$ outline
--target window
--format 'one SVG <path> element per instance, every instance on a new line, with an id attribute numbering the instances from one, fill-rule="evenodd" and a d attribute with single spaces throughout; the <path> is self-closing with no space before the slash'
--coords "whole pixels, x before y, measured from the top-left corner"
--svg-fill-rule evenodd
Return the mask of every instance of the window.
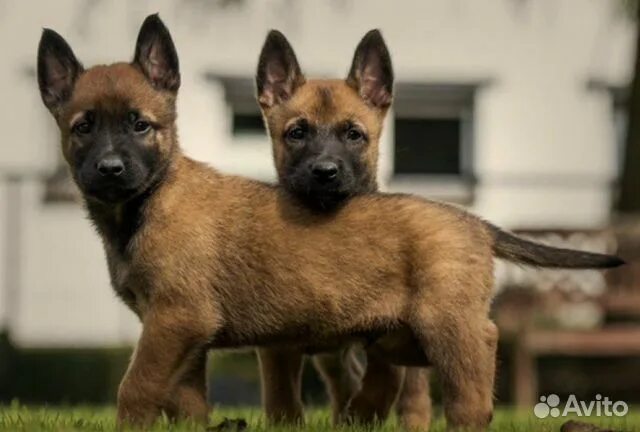
<path id="1" fill-rule="evenodd" d="M 263 120 L 260 114 L 233 112 L 232 125 L 232 132 L 234 136 L 246 134 L 256 134 L 261 135 L 265 133 L 265 129 Z"/>
<path id="2" fill-rule="evenodd" d="M 393 176 L 389 189 L 419 194 L 442 199 L 467 203 L 471 200 L 473 178 L 472 167 L 472 122 L 474 85 L 439 85 L 400 83 L 396 85 L 396 94 L 394 102 L 393 159 Z"/>
<path id="3" fill-rule="evenodd" d="M 211 150 L 215 156 L 214 162 L 216 167 L 224 172 L 246 176 L 264 181 L 273 181 L 276 177 L 275 169 L 273 165 L 272 147 L 266 133 L 259 106 L 256 100 L 254 79 L 247 75 L 224 75 L 214 72 L 207 72 L 204 77 L 211 84 L 212 96 L 211 122 L 208 126 L 215 132 L 218 138 L 211 145 Z"/>
<path id="4" fill-rule="evenodd" d="M 69 171 L 61 156 L 60 157 L 57 166 L 53 172 L 45 178 L 45 186 L 44 201 L 47 203 L 74 202 L 80 201 L 80 192 L 70 176 Z"/>
<path id="5" fill-rule="evenodd" d="M 42 199 L 45 204 L 74 203 L 80 202 L 81 198 L 80 192 L 72 178 L 66 162 L 62 154 L 58 149 L 60 144 L 57 139 L 50 144 L 55 145 L 56 151 L 55 159 L 51 164 L 49 172 L 43 176 L 42 180 L 44 183 L 44 193 Z M 58 137 L 59 133 L 57 129 L 49 119 L 49 113 L 45 114 L 44 110 L 39 110 L 41 116 L 46 117 L 46 122 L 51 131 L 45 135 L 47 140 L 51 137 Z M 36 78 L 36 69 L 30 66 L 24 70 L 24 74 L 29 81 L 34 81 Z"/>
<path id="6" fill-rule="evenodd" d="M 618 167 L 618 175 L 621 176 L 623 169 L 626 145 L 628 124 L 628 109 L 630 94 L 630 87 L 611 85 L 605 82 L 598 80 L 591 80 L 587 82 L 587 89 L 594 91 L 604 91 L 609 95 L 612 105 L 612 119 L 615 135 L 615 139 Z"/>
<path id="7" fill-rule="evenodd" d="M 613 102 L 613 118 L 616 137 L 616 141 L 618 154 L 618 170 L 620 176 L 623 170 L 626 145 L 628 125 L 628 103 L 629 95 L 628 89 L 619 87 L 609 89 L 611 90 Z"/>
<path id="8" fill-rule="evenodd" d="M 395 147 L 394 170 L 395 174 L 444 174 L 459 175 L 461 171 L 461 139 L 460 135 L 461 123 L 459 118 L 424 118 L 409 117 L 395 119 Z"/>
<path id="9" fill-rule="evenodd" d="M 227 77 L 216 76 L 214 78 L 220 81 L 224 89 L 225 99 L 230 110 L 231 120 L 231 134 L 235 137 L 250 137 L 254 136 L 261 137 L 267 136 L 263 121 L 255 96 L 254 82 L 249 78 Z"/>

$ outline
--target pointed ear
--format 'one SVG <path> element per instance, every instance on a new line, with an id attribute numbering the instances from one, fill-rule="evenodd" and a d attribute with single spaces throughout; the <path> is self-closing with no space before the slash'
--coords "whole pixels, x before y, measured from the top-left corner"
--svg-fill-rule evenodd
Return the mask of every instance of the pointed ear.
<path id="1" fill-rule="evenodd" d="M 292 47 L 282 33 L 276 30 L 271 30 L 267 36 L 260 55 L 256 76 L 257 98 L 260 105 L 263 109 L 270 108 L 291 98 L 298 87 L 304 84 L 305 80 Z"/>
<path id="2" fill-rule="evenodd" d="M 347 83 L 357 90 L 360 95 L 368 104 L 380 108 L 388 108 L 392 101 L 393 91 L 393 72 L 391 60 L 389 52 L 380 31 L 376 29 L 368 32 L 359 43 L 356 49 L 349 74 L 347 78 Z"/>
<path id="3" fill-rule="evenodd" d="M 48 29 L 44 29 L 40 41 L 38 49 L 37 66 L 37 74 L 39 87 L 42 99 L 45 105 L 55 116 L 62 106 L 65 103 L 70 99 L 75 83 L 78 77 L 82 72 L 83 68 L 76 58 L 72 50 L 65 40 L 55 31 Z"/>
<path id="4" fill-rule="evenodd" d="M 142 24 L 137 40 L 133 64 L 138 66 L 156 89 L 169 91 L 175 93 L 179 89 L 180 83 L 179 62 L 176 50 L 170 34 L 168 30 L 157 14 L 153 14 L 148 16 Z"/>

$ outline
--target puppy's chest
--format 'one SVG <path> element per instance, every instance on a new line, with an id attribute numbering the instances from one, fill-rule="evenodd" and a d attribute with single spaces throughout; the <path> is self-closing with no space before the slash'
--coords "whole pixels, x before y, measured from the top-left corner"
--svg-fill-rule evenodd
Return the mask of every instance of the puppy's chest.
<path id="1" fill-rule="evenodd" d="M 111 254 L 108 250 L 107 258 L 112 287 L 116 293 L 131 310 L 141 319 L 145 314 L 148 309 L 150 290 L 148 281 L 145 281 L 137 267 L 133 264 L 132 260 L 127 258 L 116 252 Z"/>

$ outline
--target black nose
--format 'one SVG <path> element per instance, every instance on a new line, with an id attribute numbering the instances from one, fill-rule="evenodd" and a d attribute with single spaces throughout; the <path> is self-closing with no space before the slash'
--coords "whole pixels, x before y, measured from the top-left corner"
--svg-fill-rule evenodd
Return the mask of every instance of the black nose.
<path id="1" fill-rule="evenodd" d="M 329 161 L 320 161 L 322 162 L 317 162 L 313 165 L 311 170 L 313 175 L 317 181 L 324 183 L 332 181 L 337 177 L 338 171 L 338 166 L 335 162 Z"/>
<path id="2" fill-rule="evenodd" d="M 96 167 L 99 173 L 104 176 L 117 176 L 121 175 L 124 171 L 124 164 L 121 158 L 114 155 L 105 157 L 97 163 Z"/>

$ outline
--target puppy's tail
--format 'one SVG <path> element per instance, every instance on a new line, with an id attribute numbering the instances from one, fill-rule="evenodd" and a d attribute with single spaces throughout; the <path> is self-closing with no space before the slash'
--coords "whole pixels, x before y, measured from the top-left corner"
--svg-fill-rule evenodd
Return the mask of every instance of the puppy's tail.
<path id="1" fill-rule="evenodd" d="M 581 269 L 600 269 L 617 267 L 626 263 L 617 256 L 547 246 L 517 237 L 492 225 L 488 224 L 490 230 L 494 238 L 493 251 L 495 256 L 513 262 L 532 266 L 552 268 Z"/>

